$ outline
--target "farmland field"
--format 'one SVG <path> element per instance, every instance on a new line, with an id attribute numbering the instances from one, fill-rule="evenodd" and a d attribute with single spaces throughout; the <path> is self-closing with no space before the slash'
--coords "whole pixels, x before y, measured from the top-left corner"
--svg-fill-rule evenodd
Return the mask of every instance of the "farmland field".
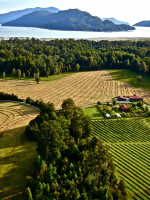
<path id="1" fill-rule="evenodd" d="M 38 114 L 38 111 L 31 107 L 30 106 L 22 105 L 18 103 L 12 103 L 6 102 L 4 103 L 0 103 L 0 199 L 19 200 L 23 199 L 23 194 L 25 187 L 25 183 L 26 177 L 29 173 L 29 171 L 33 161 L 37 154 L 35 149 L 37 148 L 36 143 L 30 142 L 27 141 L 24 134 L 25 128 L 31 120 L 35 118 Z"/>
<path id="2" fill-rule="evenodd" d="M 127 119 L 93 120 L 92 123 L 94 132 L 93 135 L 97 136 L 103 141 L 109 145 L 110 149 L 110 153 L 114 159 L 114 162 L 116 166 L 119 177 L 125 181 L 127 185 L 129 195 L 129 199 L 146 200 L 150 200 L 150 158 L 149 154 L 150 150 L 150 118 L 133 118 L 131 119 Z"/>
<path id="3" fill-rule="evenodd" d="M 146 103 L 150 103 L 150 90 L 139 89 L 132 86 L 127 83 L 117 81 L 113 80 L 110 74 L 106 71 L 94 71 L 90 72 L 83 72 L 74 74 L 55 81 L 41 81 L 40 84 L 36 84 L 34 81 L 12 80 L 0 80 L 0 91 L 17 94 L 21 98 L 27 98 L 29 95 L 33 100 L 40 99 L 46 102 L 50 101 L 55 104 L 55 109 L 60 109 L 60 105 L 61 105 L 64 99 L 71 98 L 74 100 L 77 106 L 81 106 L 94 103 L 98 101 L 104 102 L 111 101 L 111 98 L 118 95 L 128 95 L 139 94 L 143 96 Z"/>

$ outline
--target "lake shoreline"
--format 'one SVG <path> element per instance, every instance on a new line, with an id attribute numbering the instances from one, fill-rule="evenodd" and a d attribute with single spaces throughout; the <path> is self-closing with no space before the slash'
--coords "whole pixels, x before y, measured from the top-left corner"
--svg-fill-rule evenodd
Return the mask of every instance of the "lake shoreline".
<path id="1" fill-rule="evenodd" d="M 49 41 L 59 39 L 59 40 L 63 39 L 65 40 L 69 39 L 80 40 L 87 40 L 100 41 L 104 40 L 113 41 L 123 41 L 128 40 L 132 41 L 130 40 L 135 41 L 150 40 L 150 37 L 100 37 L 84 38 L 39 38 L 33 37 L 36 39 L 38 39 L 42 41 Z M 0 37 L 0 40 L 8 40 L 12 38 L 12 39 L 17 38 L 15 37 Z M 17 37 L 19 39 L 25 39 L 30 37 Z"/>

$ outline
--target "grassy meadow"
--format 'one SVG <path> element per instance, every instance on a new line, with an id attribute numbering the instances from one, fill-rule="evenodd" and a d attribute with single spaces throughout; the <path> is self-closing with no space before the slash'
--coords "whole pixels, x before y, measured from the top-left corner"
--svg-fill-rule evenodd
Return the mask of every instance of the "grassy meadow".
<path id="1" fill-rule="evenodd" d="M 24 192 L 25 188 L 26 176 L 30 174 L 30 170 L 32 169 L 33 161 L 37 154 L 36 150 L 37 146 L 36 143 L 27 141 L 24 133 L 25 129 L 29 122 L 31 120 L 37 116 L 38 114 L 37 110 L 29 106 L 18 104 L 20 103 L 10 103 L 0 103 L 0 199 L 19 200 L 24 199 Z"/>
<path id="2" fill-rule="evenodd" d="M 127 83 L 136 88 L 141 88 L 150 90 L 150 76 L 145 76 L 145 74 L 141 73 L 142 74 L 134 72 L 133 71 L 124 69 L 120 70 L 116 69 L 118 70 L 108 70 L 108 71 L 110 74 L 113 80 L 114 80 Z M 139 84 L 138 81 L 136 79 L 137 76 L 142 76 L 142 80 Z"/>
<path id="3" fill-rule="evenodd" d="M 85 114 L 92 118 L 92 119 L 99 118 L 103 118 L 103 116 L 100 112 L 96 106 L 91 107 L 83 108 L 84 114 Z"/>

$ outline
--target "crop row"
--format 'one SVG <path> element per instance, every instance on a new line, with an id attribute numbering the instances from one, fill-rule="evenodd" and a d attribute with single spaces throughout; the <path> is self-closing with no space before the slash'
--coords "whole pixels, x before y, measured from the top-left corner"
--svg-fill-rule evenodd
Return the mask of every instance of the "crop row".
<path id="1" fill-rule="evenodd" d="M 124 119 L 119 119 L 121 120 L 98 120 L 92 121 L 93 131 L 94 134 L 98 135 L 106 142 L 132 142 L 145 142 L 150 141 L 150 129 L 144 121 L 145 120 L 139 119 L 132 119 L 128 120 Z"/>
<path id="2" fill-rule="evenodd" d="M 127 183 L 129 189 L 137 195 L 139 196 L 138 199 L 150 199 L 150 161 L 148 153 L 145 157 L 144 157 L 143 153 L 146 145 L 146 149 L 150 148 L 150 143 L 137 144 L 139 143 L 133 144 L 129 143 L 125 144 L 121 143 L 123 144 L 116 144 L 110 145 L 110 153 L 114 159 L 115 161 L 115 165 L 117 166 L 117 170 L 121 178 L 125 180 Z M 139 151 L 142 150 L 142 153 Z"/>

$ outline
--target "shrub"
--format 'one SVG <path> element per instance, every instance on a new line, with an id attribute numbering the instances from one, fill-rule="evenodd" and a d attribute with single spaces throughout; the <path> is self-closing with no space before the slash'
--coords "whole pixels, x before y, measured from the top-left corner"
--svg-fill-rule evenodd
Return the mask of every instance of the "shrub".
<path id="1" fill-rule="evenodd" d="M 26 99 L 26 103 L 31 104 L 32 101 L 30 97 L 27 97 Z"/>
<path id="2" fill-rule="evenodd" d="M 146 106 L 145 109 L 146 112 L 150 111 L 149 110 L 148 106 Z"/>
<path id="3" fill-rule="evenodd" d="M 137 103 L 137 106 L 140 107 L 143 105 L 143 102 L 141 101 Z"/>
<path id="4" fill-rule="evenodd" d="M 115 107 L 115 111 L 118 112 L 118 107 Z"/>
<path id="5" fill-rule="evenodd" d="M 122 112 L 122 116 L 125 117 L 127 116 L 125 112 Z"/>
<path id="6" fill-rule="evenodd" d="M 96 103 L 99 105 L 101 105 L 101 102 L 99 101 Z"/>
<path id="7" fill-rule="evenodd" d="M 113 105 L 116 105 L 117 104 L 115 99 L 112 100 Z"/>
<path id="8" fill-rule="evenodd" d="M 149 113 L 147 113 L 150 118 L 150 111 L 147 112 Z"/>
<path id="9" fill-rule="evenodd" d="M 106 113 L 107 111 L 110 115 L 112 111 L 112 107 L 108 106 L 107 106 L 105 110 L 106 110 Z"/>

